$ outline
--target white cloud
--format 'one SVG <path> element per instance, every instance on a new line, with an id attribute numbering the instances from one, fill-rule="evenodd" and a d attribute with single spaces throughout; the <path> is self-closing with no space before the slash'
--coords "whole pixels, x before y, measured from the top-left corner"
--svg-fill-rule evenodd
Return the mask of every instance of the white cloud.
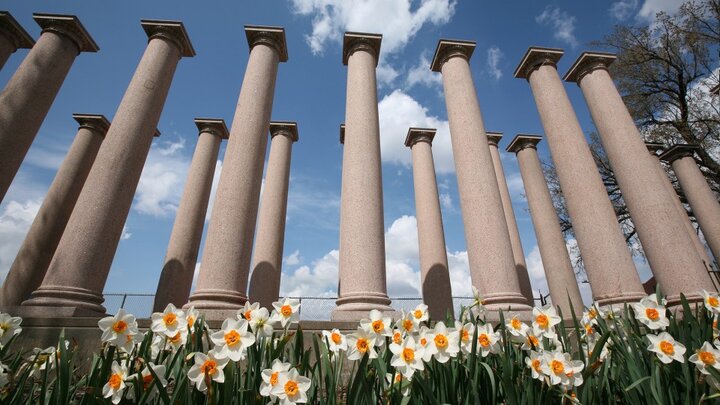
<path id="1" fill-rule="evenodd" d="M 393 67 L 386 61 L 384 57 L 381 57 L 376 70 L 376 75 L 379 86 L 389 86 L 401 73 Z"/>
<path id="2" fill-rule="evenodd" d="M 212 183 L 207 212 L 206 213 L 205 221 L 206 223 L 210 220 L 212 211 L 215 201 L 218 186 L 221 172 L 222 172 L 222 163 L 221 159 L 216 161 L 216 166 Z"/>
<path id="3" fill-rule="evenodd" d="M 23 162 L 40 168 L 47 169 L 55 171 L 59 169 L 66 156 L 69 149 L 70 145 L 57 141 L 58 136 L 53 136 L 53 138 L 48 139 L 48 137 L 43 138 L 42 142 L 38 142 L 30 149 Z"/>
<path id="4" fill-rule="evenodd" d="M 472 297 L 472 283 L 469 268 L 469 264 L 467 251 L 456 251 L 454 252 L 447 252 L 452 294 L 455 297 Z M 460 308 L 456 308 L 457 311 Z"/>
<path id="5" fill-rule="evenodd" d="M 129 227 L 128 229 L 127 225 L 124 225 L 121 234 L 121 240 L 127 240 L 131 238 L 132 234 L 133 233 L 129 232 Z"/>
<path id="6" fill-rule="evenodd" d="M 454 208 L 453 205 L 453 201 L 451 195 L 448 193 L 440 193 L 439 197 L 440 203 L 442 207 L 443 208 L 447 210 L 451 210 Z"/>
<path id="7" fill-rule="evenodd" d="M 409 127 L 424 127 L 437 129 L 432 148 L 435 166 L 437 173 L 454 173 L 454 166 L 448 121 L 429 115 L 427 109 L 410 96 L 399 90 L 395 90 L 380 101 L 378 105 L 381 142 L 381 153 L 383 161 L 402 165 L 410 168 L 413 160 L 410 151 L 403 143 Z"/>
<path id="8" fill-rule="evenodd" d="M 669 14 L 673 14 L 678 11 L 683 2 L 679 0 L 645 0 L 637 15 L 637 19 L 653 20 L 658 12 L 665 12 Z"/>
<path id="9" fill-rule="evenodd" d="M 538 290 L 544 294 L 549 294 L 549 289 L 547 283 L 545 272 L 538 246 L 536 244 L 526 256 L 527 269 L 530 276 L 534 294 L 538 294 Z M 578 283 L 584 304 L 588 305 L 593 302 L 591 290 L 588 283 Z M 568 239 L 566 244 L 570 257 L 571 263 L 575 263 L 578 259 L 579 251 L 577 247 L 577 242 L 573 239 Z"/>
<path id="10" fill-rule="evenodd" d="M 638 0 L 620 0 L 613 3 L 609 9 L 609 13 L 611 17 L 618 21 L 622 21 L 627 19 L 634 13 L 638 6 Z"/>
<path id="11" fill-rule="evenodd" d="M 299 264 L 301 261 L 300 253 L 299 250 L 295 250 L 295 251 L 283 259 L 285 265 L 292 266 Z"/>
<path id="12" fill-rule="evenodd" d="M 575 17 L 562 10 L 559 7 L 550 5 L 545 8 L 543 12 L 535 18 L 537 23 L 551 26 L 554 31 L 554 37 L 559 40 L 566 43 L 574 48 L 579 44 L 574 34 L 575 26 Z"/>
<path id="13" fill-rule="evenodd" d="M 503 74 L 499 67 L 500 61 L 504 55 L 502 51 L 496 46 L 493 46 L 488 49 L 487 54 L 487 65 L 490 76 L 497 80 L 501 78 Z"/>
<path id="14" fill-rule="evenodd" d="M 184 184 L 187 177 L 190 161 L 180 153 L 184 148 L 184 140 L 180 139 L 176 141 L 165 141 L 153 145 L 150 151 L 139 182 L 133 207 L 138 213 L 159 217 L 171 216 L 177 209 L 182 193 Z"/>
<path id="15" fill-rule="evenodd" d="M 281 281 L 280 294 L 282 296 L 323 297 L 334 297 L 337 295 L 338 275 L 338 268 L 339 250 L 332 250 L 321 258 L 312 263 L 312 267 L 308 266 L 302 266 L 291 273 L 287 272 L 283 273 Z"/>
<path id="16" fill-rule="evenodd" d="M 430 71 L 430 66 L 431 62 L 428 56 L 427 52 L 423 52 L 420 57 L 418 63 L 407 72 L 405 84 L 408 89 L 418 84 L 430 87 L 442 87 L 442 76 L 437 72 Z"/>
<path id="17" fill-rule="evenodd" d="M 340 44 L 344 31 L 357 31 L 383 34 L 382 49 L 384 53 L 393 53 L 405 46 L 425 24 L 441 25 L 447 23 L 454 13 L 455 1 L 447 0 L 424 0 L 413 10 L 412 0 L 361 0 L 357 1 L 335 0 L 293 0 L 294 13 L 312 17 L 312 33 L 304 37 L 314 54 L 322 54 L 328 41 Z"/>
<path id="18" fill-rule="evenodd" d="M 42 201 L 39 199 L 35 200 L 28 200 L 23 202 L 13 201 L 9 201 L 5 206 L 0 216 L 0 278 L 4 279 L 11 266 L 14 261 L 18 251 L 41 205 Z"/>
<path id="19" fill-rule="evenodd" d="M 522 180 L 520 173 L 512 173 L 506 176 L 506 181 L 511 198 L 512 202 L 527 201 L 525 194 L 524 186 Z"/>

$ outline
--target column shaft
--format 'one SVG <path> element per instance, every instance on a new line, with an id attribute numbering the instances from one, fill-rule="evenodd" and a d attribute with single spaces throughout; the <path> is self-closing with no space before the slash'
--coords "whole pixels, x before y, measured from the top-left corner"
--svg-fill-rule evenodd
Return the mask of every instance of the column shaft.
<path id="1" fill-rule="evenodd" d="M 246 294 L 262 177 L 276 78 L 280 57 L 277 49 L 268 42 L 250 43 L 251 49 L 234 117 L 209 227 L 196 290 L 187 304 L 203 310 L 210 319 L 222 319 L 235 312 L 248 299 Z"/>
<path id="2" fill-rule="evenodd" d="M 97 315 L 105 313 L 102 294 L 132 201 L 181 53 L 180 42 L 168 37 L 166 32 L 162 31 L 151 38 L 115 115 L 114 120 L 107 134 L 66 228 L 42 284 L 22 306 L 28 306 L 27 312 L 37 310 L 44 314 L 53 313 L 63 315 Z M 32 308 L 38 306 L 46 307 L 42 309 Z"/>
<path id="3" fill-rule="evenodd" d="M 691 299 L 701 299 L 701 289 L 711 290 L 713 286 L 706 269 L 686 232 L 678 232 L 683 226 L 679 215 L 657 175 L 657 163 L 648 153 L 645 145 L 607 70 L 598 66 L 577 79 L 599 133 L 606 154 L 611 165 L 646 256 L 655 277 L 670 305 L 679 304 L 681 292 Z"/>
<path id="4" fill-rule="evenodd" d="M 360 319 L 373 309 L 392 311 L 387 295 L 385 258 L 382 179 L 377 98 L 376 69 L 379 51 L 379 43 L 376 52 L 365 45 L 362 38 L 348 47 L 347 42 L 344 51 L 347 55 L 347 88 L 341 195 L 339 258 L 339 296 L 336 308 L 332 315 L 332 320 L 345 320 Z"/>
<path id="5" fill-rule="evenodd" d="M 492 161 L 498 183 L 503 210 L 509 233 L 515 265 L 520 286 L 521 293 L 527 298 L 529 306 L 534 304 L 534 297 L 525 259 L 524 252 L 514 211 L 499 151 L 497 142 L 490 141 L 489 144 Z"/>
<path id="6" fill-rule="evenodd" d="M 565 319 L 572 319 L 571 303 L 576 316 L 581 316 L 583 308 L 583 302 L 575 275 L 574 269 L 568 253 L 566 243 L 561 230 L 558 217 L 549 191 L 535 147 L 527 146 L 516 151 L 521 174 L 540 253 L 551 297 L 553 304 L 560 308 Z"/>
<path id="7" fill-rule="evenodd" d="M 162 312 L 170 302 L 178 308 L 188 301 L 205 221 L 216 164 L 223 135 L 207 130 L 201 130 L 191 164 L 182 197 L 177 211 L 155 297 L 154 310 Z"/>
<path id="8" fill-rule="evenodd" d="M 454 314 L 452 296 L 442 218 L 430 140 L 419 140 L 412 145 L 413 169 L 413 175 L 419 248 L 420 267 L 423 299 L 428 308 L 431 317 L 435 320 L 443 320 L 448 313 Z"/>
<path id="9" fill-rule="evenodd" d="M 36 43 L 13 75 L 0 95 L 0 167 L 0 202 L 3 199 L 35 137 L 79 51 L 78 45 L 69 37 L 54 31 L 44 31 Z"/>
<path id="10" fill-rule="evenodd" d="M 555 166 L 588 278 L 596 301 L 601 305 L 638 300 L 645 296 L 644 291 L 605 188 L 595 165 L 588 145 L 556 69 L 554 61 L 539 60 L 526 77 L 531 87 Z"/>
<path id="11" fill-rule="evenodd" d="M 691 207 L 705 238 L 716 261 L 720 261 L 720 205 L 717 198 L 708 185 L 706 180 L 692 156 L 685 156 L 672 162 L 672 167 L 679 181 L 686 198 Z"/>
<path id="12" fill-rule="evenodd" d="M 3 284 L 0 299 L 0 307 L 7 308 L 18 306 L 29 297 L 32 292 L 40 286 L 65 228 L 101 145 L 109 124 L 103 117 L 95 123 L 82 123 L 75 138 L 47 193 Z"/>

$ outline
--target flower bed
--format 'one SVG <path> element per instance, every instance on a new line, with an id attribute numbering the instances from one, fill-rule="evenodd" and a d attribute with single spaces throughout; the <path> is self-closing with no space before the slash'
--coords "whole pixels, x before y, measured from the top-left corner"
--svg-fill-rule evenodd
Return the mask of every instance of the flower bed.
<path id="1" fill-rule="evenodd" d="M 15 403 L 263 404 L 268 403 L 368 404 L 385 403 L 507 403 L 516 404 L 575 403 L 593 404 L 620 403 L 699 403 L 720 398 L 720 356 L 716 316 L 720 313 L 718 295 L 704 292 L 704 304 L 691 308 L 683 297 L 681 317 L 665 309 L 665 300 L 656 293 L 637 303 L 614 307 L 590 306 L 581 319 L 563 323 L 553 307 L 534 308 L 532 324 L 502 317 L 498 324 L 485 323 L 482 299 L 476 295 L 474 304 L 462 310 L 461 320 L 446 319 L 435 322 L 429 320 L 425 304 L 393 321 L 378 311 L 371 311 L 354 332 L 346 335 L 336 329 L 312 335 L 312 342 L 304 342 L 303 333 L 288 328 L 298 320 L 299 303 L 289 298 L 273 304 L 272 312 L 248 302 L 235 319 L 226 319 L 219 330 L 211 330 L 196 309 L 184 311 L 169 305 L 164 312 L 153 314 L 150 331 L 139 333 L 135 317 L 122 311 L 99 321 L 103 344 L 95 354 L 89 373 L 81 374 L 74 366 L 74 346 L 61 335 L 59 345 L 26 353 L 13 352 L 13 344 L 21 332 L 21 319 L 0 313 L 0 403 Z"/>

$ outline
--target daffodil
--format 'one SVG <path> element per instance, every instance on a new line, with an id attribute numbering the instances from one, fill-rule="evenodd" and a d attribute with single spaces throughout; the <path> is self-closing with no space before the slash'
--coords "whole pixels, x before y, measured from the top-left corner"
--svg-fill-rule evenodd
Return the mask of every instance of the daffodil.
<path id="1" fill-rule="evenodd" d="M 392 343 L 397 344 L 401 344 L 404 339 L 404 336 L 408 334 L 403 330 L 397 328 L 393 330 L 391 338 Z"/>
<path id="2" fill-rule="evenodd" d="M 684 364 L 684 358 L 683 356 L 686 351 L 685 346 L 678 342 L 676 342 L 672 336 L 666 332 L 663 332 L 658 335 L 649 334 L 645 336 L 650 340 L 650 344 L 647 348 L 648 351 L 655 352 L 660 361 L 667 365 L 674 360 Z"/>
<path id="3" fill-rule="evenodd" d="M 705 308 L 713 314 L 720 314 L 720 296 L 716 293 L 710 293 L 703 289 L 702 294 Z"/>
<path id="4" fill-rule="evenodd" d="M 394 355 L 391 359 L 391 365 L 397 369 L 403 376 L 409 379 L 411 378 L 416 370 L 424 370 L 423 356 L 424 352 L 424 348 L 420 345 L 416 345 L 415 341 L 412 336 L 408 336 L 401 345 L 390 345 L 390 349 Z"/>
<path id="5" fill-rule="evenodd" d="M 654 294 L 644 298 L 638 303 L 631 304 L 637 320 L 644 324 L 649 328 L 653 330 L 662 330 L 669 326 L 669 320 L 666 315 L 666 308 L 657 302 L 656 296 Z"/>
<path id="6" fill-rule="evenodd" d="M 478 317 L 482 316 L 485 312 L 485 301 L 475 286 L 472 286 L 473 298 L 473 303 L 471 306 L 471 310 L 474 316 Z"/>
<path id="7" fill-rule="evenodd" d="M 104 398 L 111 398 L 111 402 L 114 404 L 118 404 L 121 400 L 124 392 L 127 386 L 125 382 L 129 373 L 125 366 L 121 366 L 114 360 L 111 367 L 111 373 L 109 379 L 103 387 L 102 392 Z"/>
<path id="8" fill-rule="evenodd" d="M 246 301 L 243 307 L 238 311 L 237 315 L 238 319 L 243 319 L 247 321 L 251 320 L 253 312 L 260 309 L 260 303 L 257 302 L 253 303 Z"/>
<path id="9" fill-rule="evenodd" d="M 285 363 L 278 359 L 274 359 L 271 365 L 271 368 L 263 370 L 261 376 L 263 381 L 261 383 L 259 391 L 261 396 L 268 397 L 275 400 L 275 396 L 272 392 L 272 389 L 278 384 L 281 375 L 289 371 L 291 364 Z"/>
<path id="10" fill-rule="evenodd" d="M 97 323 L 102 332 L 101 340 L 115 345 L 123 345 L 127 343 L 127 335 L 134 335 L 138 333 L 136 319 L 134 315 L 126 313 L 121 307 L 115 316 L 111 316 L 103 318 Z"/>
<path id="11" fill-rule="evenodd" d="M 459 343 L 459 332 L 453 328 L 447 328 L 444 323 L 441 321 L 436 324 L 432 334 L 432 338 L 425 347 L 425 350 L 430 352 L 437 361 L 441 363 L 446 363 L 451 358 L 455 358 L 460 350 Z"/>
<path id="12" fill-rule="evenodd" d="M 252 331 L 259 337 L 268 337 L 272 336 L 273 332 L 273 327 L 270 320 L 270 316 L 268 310 L 265 308 L 258 308 L 257 310 L 251 311 L 250 316 L 249 324 Z"/>
<path id="13" fill-rule="evenodd" d="M 544 337 L 552 339 L 556 337 L 555 326 L 561 322 L 561 318 L 557 314 L 555 308 L 550 304 L 540 308 L 537 307 L 533 308 L 533 334 L 538 337 Z"/>
<path id="14" fill-rule="evenodd" d="M 429 318 L 428 310 L 428 306 L 424 304 L 420 304 L 410 313 L 412 316 L 412 320 L 417 328 L 422 322 L 426 322 Z"/>
<path id="15" fill-rule="evenodd" d="M 525 337 L 523 343 L 521 347 L 522 350 L 542 350 L 541 341 L 540 342 L 541 337 L 536 336 L 531 330 Z"/>
<path id="16" fill-rule="evenodd" d="M 498 353 L 501 349 L 499 343 L 500 339 L 500 335 L 498 332 L 494 332 L 493 328 L 491 324 L 487 323 L 487 324 L 477 326 L 477 339 L 478 341 L 477 348 L 483 357 L 487 357 L 488 354 L 493 353 Z"/>
<path id="17" fill-rule="evenodd" d="M 698 369 L 703 374 L 708 375 L 711 373 L 706 369 L 713 368 L 720 371 L 720 351 L 716 349 L 708 342 L 704 342 L 701 348 L 697 350 L 694 354 L 689 357 L 689 361 L 695 363 Z"/>
<path id="18" fill-rule="evenodd" d="M 393 389 L 399 389 L 403 397 L 407 397 L 409 395 L 411 386 L 411 379 L 405 378 L 401 373 L 395 372 L 397 373 L 386 373 L 386 381 L 389 386 L 393 386 L 392 390 Z"/>
<path id="19" fill-rule="evenodd" d="M 213 350 L 212 350 L 206 354 L 198 352 L 194 354 L 194 359 L 195 363 L 188 372 L 188 377 L 195 385 L 198 390 L 204 393 L 207 389 L 206 379 L 214 381 L 218 383 L 223 383 L 225 379 L 223 369 L 227 364 L 229 360 L 228 358 L 218 358 L 217 353 Z"/>
<path id="20" fill-rule="evenodd" d="M 311 380 L 308 378 L 300 375 L 294 368 L 285 373 L 280 374 L 278 382 L 271 390 L 271 393 L 280 400 L 280 405 L 288 405 L 307 402 L 307 392 L 311 385 Z"/>
<path id="21" fill-rule="evenodd" d="M 49 347 L 45 349 L 34 348 L 32 354 L 27 359 L 32 366 L 29 376 L 36 378 L 42 378 L 46 370 L 50 371 L 54 368 L 56 348 L 54 347 Z"/>
<path id="22" fill-rule="evenodd" d="M 512 335 L 516 337 L 525 337 L 530 329 L 530 327 L 526 324 L 520 320 L 519 320 L 517 316 L 513 316 L 511 319 L 506 322 L 506 330 Z"/>
<path id="23" fill-rule="evenodd" d="M 178 332 L 187 333 L 188 323 L 184 311 L 178 309 L 170 302 L 162 313 L 155 312 L 151 316 L 151 330 L 155 333 L 165 334 L 167 336 L 173 336 Z"/>
<path id="24" fill-rule="evenodd" d="M 424 325 L 420 329 L 416 336 L 416 341 L 417 345 L 424 348 L 423 355 L 423 361 L 428 362 L 432 359 L 433 351 L 429 349 L 434 336 L 434 330 Z M 395 344 L 397 346 L 401 346 L 402 342 Z M 405 339 L 401 340 L 404 341 Z"/>
<path id="25" fill-rule="evenodd" d="M 188 330 L 191 332 L 195 325 L 195 322 L 199 319 L 200 315 L 199 311 L 192 306 L 190 308 L 185 311 L 187 326 Z"/>
<path id="26" fill-rule="evenodd" d="M 543 353 L 533 350 L 531 350 L 529 354 L 525 359 L 525 364 L 531 371 L 532 378 L 542 380 L 546 378 L 546 376 L 543 370 L 544 363 L 546 363 L 548 359 L 547 354 Z"/>
<path id="27" fill-rule="evenodd" d="M 581 320 L 581 324 L 585 324 L 598 325 L 598 318 L 602 318 L 602 314 L 597 303 L 594 303 L 584 311 Z"/>
<path id="28" fill-rule="evenodd" d="M 414 316 L 412 312 L 406 312 L 403 310 L 400 317 L 396 323 L 396 328 L 402 329 L 406 333 L 411 333 L 417 330 L 419 326 L 419 322 L 416 324 Z"/>
<path id="29" fill-rule="evenodd" d="M 573 360 L 569 353 L 564 353 L 560 351 L 546 353 L 546 361 L 541 365 L 543 372 L 548 378 L 551 385 L 561 384 L 565 387 L 571 387 L 581 385 L 583 381 L 581 372 L 584 367 L 583 361 L 577 360 Z"/>
<path id="30" fill-rule="evenodd" d="M 366 353 L 371 360 L 378 357 L 375 347 L 376 333 L 370 333 L 360 326 L 354 334 L 347 336 L 348 352 L 347 351 L 348 360 L 360 360 Z"/>
<path id="31" fill-rule="evenodd" d="M 253 345 L 256 339 L 254 335 L 248 331 L 248 322 L 244 320 L 239 320 L 227 319 L 223 322 L 221 330 L 210 335 L 211 339 L 215 345 L 215 349 L 218 357 L 222 359 L 226 357 L 233 361 L 239 361 L 245 358 L 247 348 Z"/>
<path id="32" fill-rule="evenodd" d="M 384 337 L 388 336 L 392 336 L 392 332 L 390 328 L 392 325 L 390 316 L 383 316 L 382 312 L 378 310 L 371 310 L 369 314 L 369 319 L 362 319 L 360 322 L 360 326 L 368 332 L 375 335 L 376 339 L 376 344 L 381 347 L 384 343 Z"/>
<path id="33" fill-rule="evenodd" d="M 475 332 L 475 325 L 472 323 L 465 323 L 459 330 L 459 341 L 460 347 L 464 353 L 471 353 L 472 349 L 474 330 Z"/>
<path id="34" fill-rule="evenodd" d="M 6 313 L 0 313 L 0 346 L 5 346 L 12 338 L 12 337 L 21 333 L 22 329 L 20 326 L 22 322 L 22 318 L 18 317 L 14 317 Z"/>
<path id="35" fill-rule="evenodd" d="M 347 340 L 345 336 L 336 328 L 331 331 L 324 330 L 322 333 L 328 343 L 328 348 L 331 352 L 336 353 L 347 350 Z"/>
<path id="36" fill-rule="evenodd" d="M 158 376 L 158 381 L 163 388 L 167 385 L 167 380 L 165 379 L 166 369 L 165 365 L 156 365 L 149 361 L 140 373 L 134 374 L 128 377 L 128 381 L 133 383 L 142 384 L 142 392 L 146 392 L 150 389 L 150 392 L 147 397 L 148 400 L 152 399 L 158 392 L 153 373 Z M 128 399 L 135 399 L 135 390 L 129 388 L 128 395 Z"/>
<path id="37" fill-rule="evenodd" d="M 270 318 L 270 322 L 279 322 L 283 328 L 290 324 L 295 323 L 299 321 L 299 311 L 300 305 L 299 300 L 295 299 L 286 298 L 282 301 L 272 303 L 274 309 Z"/>

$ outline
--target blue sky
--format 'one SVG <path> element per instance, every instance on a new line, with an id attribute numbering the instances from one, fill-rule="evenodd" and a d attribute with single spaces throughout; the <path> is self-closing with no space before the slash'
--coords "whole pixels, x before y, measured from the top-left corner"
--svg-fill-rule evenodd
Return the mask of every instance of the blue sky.
<path id="1" fill-rule="evenodd" d="M 2 4 L 35 39 L 40 33 L 31 16 L 33 12 L 76 14 L 101 48 L 97 54 L 79 54 L 0 209 L 0 278 L 4 278 L 31 222 L 77 130 L 72 112 L 104 114 L 111 120 L 148 41 L 139 23 L 142 18 L 182 20 L 198 55 L 180 61 L 158 128 L 163 133 L 154 142 L 104 291 L 154 293 L 179 200 L 197 138 L 194 117 L 222 117 L 230 126 L 249 54 L 243 24 L 276 25 L 285 27 L 290 61 L 279 66 L 272 119 L 298 121 L 300 139 L 293 148 L 286 234 L 282 294 L 334 296 L 337 283 L 337 256 L 342 148 L 338 141 L 338 128 L 345 116 L 346 69 L 341 60 L 341 37 L 345 30 L 383 33 L 384 37 L 378 70 L 388 282 L 390 296 L 420 296 L 411 156 L 403 144 L 408 126 L 438 127 L 434 148 L 454 295 L 469 295 L 467 258 L 440 76 L 429 71 L 429 61 L 440 37 L 478 41 L 471 67 L 487 131 L 502 131 L 501 151 L 517 133 L 543 133 L 528 83 L 511 76 L 528 46 L 535 45 L 564 48 L 567 53 L 558 66 L 562 75 L 582 51 L 590 49 L 588 43 L 611 32 L 613 24 L 647 24 L 657 10 L 675 11 L 680 0 L 556 1 L 519 1 L 381 0 L 346 2 L 341 0 L 233 1 L 72 2 L 7 0 Z M 502 158 L 534 287 L 547 293 L 541 263 L 515 157 L 503 152 Z M 581 93 L 574 84 L 565 85 L 584 131 L 589 134 L 594 128 Z M 8 81 L 28 51 L 18 49 L 0 72 L 0 87 Z M 643 280 L 650 276 L 646 264 L 637 263 Z M 217 163 L 216 184 L 225 150 L 224 143 Z M 545 143 L 539 149 L 542 158 L 549 158 Z"/>

